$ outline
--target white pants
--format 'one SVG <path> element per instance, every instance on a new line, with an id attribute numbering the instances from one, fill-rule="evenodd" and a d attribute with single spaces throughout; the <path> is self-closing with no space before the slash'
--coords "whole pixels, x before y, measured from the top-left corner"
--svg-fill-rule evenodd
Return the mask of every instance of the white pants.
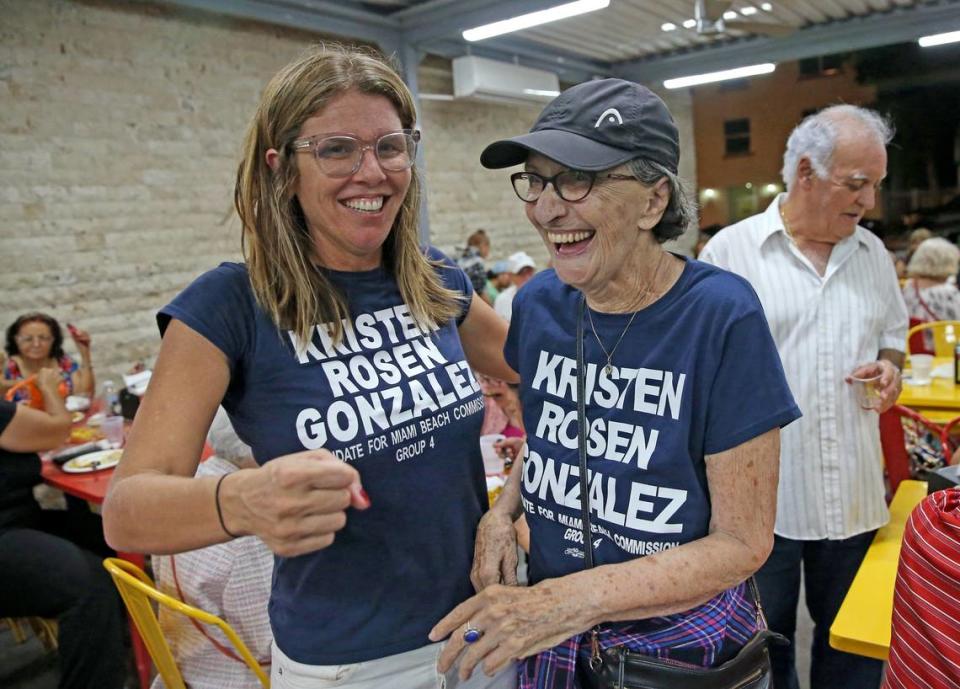
<path id="1" fill-rule="evenodd" d="M 436 643 L 412 651 L 354 664 L 321 666 L 302 664 L 287 658 L 274 642 L 272 650 L 271 689 L 385 689 L 515 689 L 517 685 L 517 667 L 513 663 L 493 677 L 488 677 L 479 665 L 474 671 L 470 679 L 466 681 L 459 680 L 456 664 L 444 675 L 437 670 L 437 661 L 444 644 Z"/>

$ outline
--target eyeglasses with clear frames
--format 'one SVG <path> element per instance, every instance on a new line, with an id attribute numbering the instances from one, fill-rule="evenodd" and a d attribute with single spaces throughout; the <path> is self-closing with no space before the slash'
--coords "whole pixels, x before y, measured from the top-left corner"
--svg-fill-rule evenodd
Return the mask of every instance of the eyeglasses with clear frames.
<path id="1" fill-rule="evenodd" d="M 512 174 L 510 178 L 516 195 L 524 202 L 532 203 L 538 200 L 548 184 L 552 184 L 557 195 L 563 200 L 570 202 L 575 202 L 584 199 L 591 191 L 596 179 L 630 180 L 637 181 L 633 176 L 613 173 L 601 175 L 593 172 L 577 170 L 565 170 L 549 178 L 532 172 L 519 172 Z"/>
<path id="2" fill-rule="evenodd" d="M 350 135 L 316 136 L 295 140 L 291 145 L 292 151 L 308 151 L 312 152 L 321 172 L 331 177 L 348 177 L 356 173 L 360 168 L 364 153 L 368 150 L 373 151 L 379 164 L 384 171 L 397 172 L 409 169 L 414 163 L 421 136 L 420 131 L 405 129 L 384 134 L 373 141 L 364 141 Z"/>
<path id="3" fill-rule="evenodd" d="M 41 344 L 46 344 L 52 342 L 53 337 L 48 335 L 16 335 L 15 340 L 21 344 L 31 344 L 36 341 Z"/>

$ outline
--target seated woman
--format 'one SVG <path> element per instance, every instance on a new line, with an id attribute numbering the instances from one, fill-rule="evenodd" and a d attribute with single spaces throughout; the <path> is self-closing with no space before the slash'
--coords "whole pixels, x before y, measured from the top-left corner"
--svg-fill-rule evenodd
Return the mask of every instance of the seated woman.
<path id="1" fill-rule="evenodd" d="M 234 629 L 262 665 L 269 666 L 272 637 L 267 609 L 273 569 L 273 554 L 260 538 L 246 536 L 228 542 L 168 556 L 153 556 L 152 563 L 158 586 L 164 593 L 222 618 Z M 161 606 L 159 613 L 160 622 L 186 684 L 193 689 L 259 689 L 259 681 L 238 655 L 233 653 L 225 636 L 212 626 L 195 627 L 190 618 Z M 251 448 L 238 438 L 223 407 L 218 410 L 206 437 L 215 454 L 199 465 L 196 476 L 223 476 L 244 468 L 256 467 Z M 162 679 L 158 676 L 150 689 L 164 689 Z"/>
<path id="2" fill-rule="evenodd" d="M 36 452 L 52 449 L 64 442 L 70 430 L 70 415 L 57 391 L 61 375 L 54 369 L 41 369 L 37 374 L 37 384 L 44 398 L 45 412 L 0 399 L 0 617 L 36 616 L 57 619 L 60 663 L 60 686 L 75 689 L 120 689 L 124 686 L 125 660 L 123 637 L 125 624 L 120 599 L 108 574 L 101 564 L 102 558 L 113 554 L 104 543 L 99 516 L 89 513 L 40 510 L 30 490 L 40 481 L 40 460 Z"/>
<path id="3" fill-rule="evenodd" d="M 903 295 L 907 308 L 911 326 L 925 322 L 951 320 L 960 320 L 960 291 L 949 281 L 950 277 L 956 275 L 960 261 L 960 249 L 946 239 L 935 237 L 923 241 L 912 255 L 907 267 L 908 279 L 903 287 Z M 922 339 L 915 336 L 911 338 L 911 353 L 934 352 L 933 332 L 925 330 L 922 334 Z"/>
<path id="4" fill-rule="evenodd" d="M 91 339 L 89 333 L 67 324 L 82 359 L 79 364 L 63 351 L 63 335 L 59 323 L 49 315 L 35 312 L 20 316 L 7 328 L 5 350 L 9 360 L 0 353 L 0 363 L 3 367 L 3 375 L 0 381 L 0 394 L 5 394 L 12 386 L 44 369 L 52 368 L 58 370 L 66 383 L 68 393 L 92 395 L 95 387 L 90 347 Z M 13 401 L 23 401 L 29 393 L 17 391 Z"/>

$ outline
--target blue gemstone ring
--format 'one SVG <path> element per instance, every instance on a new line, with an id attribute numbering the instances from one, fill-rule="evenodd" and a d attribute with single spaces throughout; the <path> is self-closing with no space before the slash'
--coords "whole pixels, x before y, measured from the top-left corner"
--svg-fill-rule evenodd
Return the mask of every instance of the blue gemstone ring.
<path id="1" fill-rule="evenodd" d="M 463 639 L 466 644 L 472 644 L 479 640 L 483 635 L 483 631 L 470 626 L 469 623 L 463 633 Z"/>

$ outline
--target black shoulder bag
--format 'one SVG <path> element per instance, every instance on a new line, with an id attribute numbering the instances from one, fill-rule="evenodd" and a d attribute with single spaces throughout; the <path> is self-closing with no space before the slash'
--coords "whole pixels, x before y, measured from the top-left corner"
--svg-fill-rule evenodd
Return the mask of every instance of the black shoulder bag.
<path id="1" fill-rule="evenodd" d="M 678 661 L 665 660 L 630 651 L 622 646 L 600 650 L 596 628 L 591 631 L 592 656 L 588 664 L 578 661 L 577 675 L 591 689 L 760 689 L 768 686 L 771 669 L 769 643 L 788 644 L 788 640 L 781 635 L 768 630 L 756 584 L 752 576 L 748 581 L 755 601 L 757 619 L 757 631 L 732 659 L 716 667 L 706 668 Z M 585 298 L 581 296 L 577 324 L 577 396 L 580 499 L 585 566 L 588 570 L 594 566 L 590 518 L 586 439 L 589 434 L 586 417 L 584 343 L 584 320 Z"/>

